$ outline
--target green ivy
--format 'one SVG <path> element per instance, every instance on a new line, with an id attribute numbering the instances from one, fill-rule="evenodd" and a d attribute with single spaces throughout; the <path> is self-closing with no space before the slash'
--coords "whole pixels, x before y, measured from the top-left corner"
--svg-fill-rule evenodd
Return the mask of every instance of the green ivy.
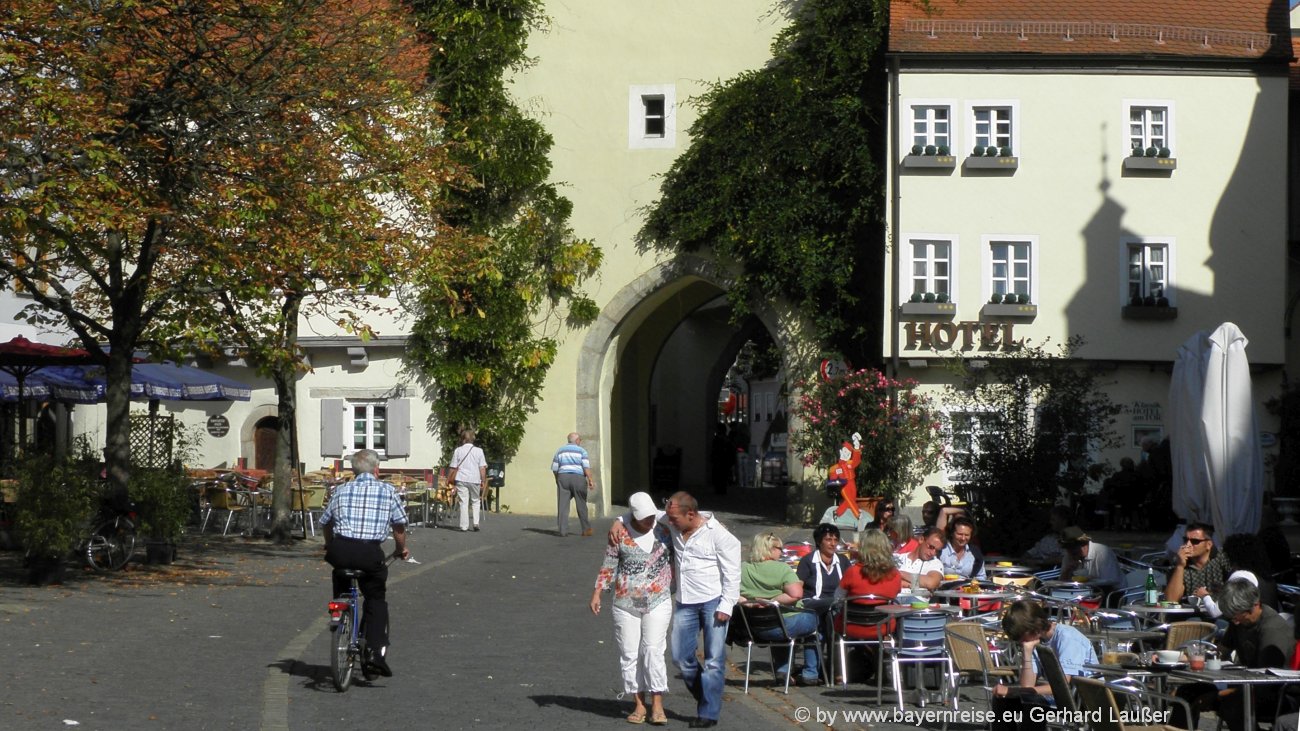
<path id="1" fill-rule="evenodd" d="M 472 171 L 476 185 L 468 190 L 448 189 L 449 224 L 482 238 L 491 253 L 492 269 L 463 275 L 451 286 L 455 306 L 448 308 L 446 290 L 418 293 L 409 304 L 416 317 L 407 350 L 407 363 L 425 385 L 432 408 L 431 427 L 441 436 L 445 458 L 458 443 L 458 430 L 472 426 L 490 459 L 509 460 L 517 450 L 557 350 L 559 330 L 593 322 L 600 311 L 580 286 L 599 269 L 603 253 L 593 242 L 576 237 L 568 224 L 573 206 L 549 180 L 551 136 L 518 108 L 506 90 L 505 75 L 528 67 L 527 33 L 543 24 L 541 0 L 416 0 L 413 6 L 428 28 L 438 30 L 430 40 L 436 55 L 430 67 L 431 88 L 446 108 L 447 128 L 457 143 L 453 157 Z"/>
<path id="2" fill-rule="evenodd" d="M 736 280 L 727 297 L 740 318 L 756 303 L 782 297 L 795 305 L 812 325 L 823 349 L 845 354 L 855 364 L 879 363 L 882 315 L 879 291 L 884 274 L 885 70 L 883 56 L 888 14 L 884 0 L 810 0 L 791 5 L 792 21 L 775 39 L 771 62 L 713 87 L 695 101 L 703 111 L 690 129 L 691 145 L 664 176 L 661 200 L 650 209 L 640 237 L 643 244 L 676 252 L 711 251 L 719 261 L 735 262 Z"/>

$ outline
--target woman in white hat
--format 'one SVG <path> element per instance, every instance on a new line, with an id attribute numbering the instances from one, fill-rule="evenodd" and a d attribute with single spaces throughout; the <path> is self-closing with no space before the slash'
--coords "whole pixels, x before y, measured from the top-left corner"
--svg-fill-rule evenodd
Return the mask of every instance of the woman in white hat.
<path id="1" fill-rule="evenodd" d="M 628 529 L 616 546 L 608 546 L 590 602 L 592 614 L 599 614 L 601 607 L 601 593 L 612 587 L 614 592 L 614 609 L 615 637 L 620 649 L 620 663 L 625 693 L 633 696 L 636 705 L 626 721 L 637 724 L 647 721 L 654 725 L 664 725 L 668 722 L 662 706 L 662 695 L 667 689 L 667 674 L 664 660 L 667 634 L 672 614 L 671 590 L 672 584 L 672 541 L 666 526 L 656 523 L 657 510 L 651 497 L 644 491 L 632 495 L 629 501 L 630 511 L 621 521 Z M 650 707 L 648 718 L 645 697 L 649 699 Z"/>

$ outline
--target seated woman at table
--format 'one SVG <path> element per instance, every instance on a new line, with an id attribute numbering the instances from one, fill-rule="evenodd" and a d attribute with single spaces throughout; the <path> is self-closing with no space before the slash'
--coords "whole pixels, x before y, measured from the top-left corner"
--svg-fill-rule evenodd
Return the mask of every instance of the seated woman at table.
<path id="1" fill-rule="evenodd" d="M 803 583 L 803 598 L 800 606 L 817 612 L 823 621 L 827 615 L 837 587 L 850 566 L 849 560 L 837 552 L 841 535 L 838 527 L 830 523 L 822 523 L 813 532 L 815 550 L 802 557 L 796 567 L 796 574 Z"/>
<path id="2" fill-rule="evenodd" d="M 770 532 L 761 532 L 753 538 L 749 559 L 741 567 L 740 594 L 743 599 L 758 599 L 774 601 L 781 605 L 786 628 L 790 637 L 803 637 L 818 633 L 818 621 L 816 612 L 801 610 L 797 605 L 804 595 L 804 584 L 792 568 L 782 561 L 783 541 Z M 799 679 L 800 684 L 816 684 L 819 680 L 818 654 L 815 647 L 810 644 L 804 647 L 804 667 Z M 784 676 L 791 660 L 787 648 L 772 647 L 773 670 L 777 676 Z M 779 639 L 780 628 L 773 631 L 758 633 L 757 639 Z"/>
<path id="3" fill-rule="evenodd" d="M 1220 655 L 1226 657 L 1228 652 L 1235 651 L 1237 663 L 1248 668 L 1289 668 L 1296 643 L 1291 625 L 1270 607 L 1260 605 L 1259 589 L 1245 579 L 1235 579 L 1227 582 L 1217 598 L 1219 608 L 1230 624 L 1220 643 Z M 1186 725 L 1180 706 L 1176 706 L 1171 723 L 1182 728 L 1196 728 L 1200 711 L 1214 710 L 1232 731 L 1256 731 L 1244 728 L 1243 701 L 1239 686 L 1221 689 L 1212 683 L 1193 683 L 1179 688 L 1174 694 L 1188 701 L 1192 713 L 1191 726 Z M 1267 720 L 1277 706 L 1277 688 L 1264 685 L 1255 689 L 1252 703 L 1258 720 Z"/>
<path id="4" fill-rule="evenodd" d="M 915 550 L 919 542 L 918 538 L 914 533 L 913 523 L 907 515 L 896 515 L 888 522 L 885 532 L 890 541 L 896 564 L 902 563 L 902 556 Z"/>
<path id="5" fill-rule="evenodd" d="M 883 601 L 873 601 L 861 600 L 856 603 L 870 605 L 884 603 L 897 597 L 901 590 L 901 576 L 895 564 L 890 540 L 880 530 L 865 530 L 860 537 L 859 561 L 847 570 L 835 593 L 837 603 L 847 597 L 872 594 L 882 597 Z M 835 629 L 851 639 L 876 640 L 881 632 L 887 634 L 893 631 L 893 622 L 882 626 L 850 625 L 845 629 L 843 617 L 836 616 Z M 874 674 L 876 662 L 859 663 L 867 673 L 863 678 Z"/>
<path id="6" fill-rule="evenodd" d="M 1022 600 L 1013 603 L 1006 611 L 1001 624 L 1008 639 L 1020 645 L 1020 673 L 1017 686 L 998 685 L 994 688 L 991 708 L 997 718 L 992 725 L 992 729 L 1031 729 L 1046 728 L 1041 716 L 1023 712 L 1027 706 L 1054 706 L 1050 684 L 1040 680 L 1035 648 L 1041 643 L 1053 650 L 1065 675 L 1069 677 L 1085 675 L 1084 665 L 1097 663 L 1096 653 L 1090 641 L 1072 626 L 1051 622 L 1047 608 L 1042 603 L 1032 600 Z M 1002 719 L 1017 717 L 1024 719 L 1019 725 Z M 1019 716 L 1004 716 L 1005 711 L 1021 711 Z"/>
<path id="7" fill-rule="evenodd" d="M 986 580 L 983 553 L 971 543 L 974 533 L 974 522 L 967 517 L 962 515 L 954 517 L 949 523 L 947 529 L 948 541 L 939 554 L 945 575 L 957 575 L 964 579 Z"/>

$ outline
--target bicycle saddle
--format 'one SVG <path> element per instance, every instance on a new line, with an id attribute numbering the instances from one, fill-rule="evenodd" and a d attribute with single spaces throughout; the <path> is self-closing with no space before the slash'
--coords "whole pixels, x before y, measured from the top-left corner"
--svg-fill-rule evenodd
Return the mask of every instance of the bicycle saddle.
<path id="1" fill-rule="evenodd" d="M 334 571 L 336 575 L 346 579 L 359 579 L 364 577 L 365 573 L 363 570 L 350 568 L 336 568 Z"/>

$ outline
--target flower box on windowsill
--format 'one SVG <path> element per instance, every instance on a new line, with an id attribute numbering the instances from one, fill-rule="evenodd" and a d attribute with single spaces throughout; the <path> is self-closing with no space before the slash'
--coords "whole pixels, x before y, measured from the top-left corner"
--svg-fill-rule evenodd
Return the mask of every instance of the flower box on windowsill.
<path id="1" fill-rule="evenodd" d="M 981 311 L 981 316 L 992 317 L 1001 317 L 1032 318 L 1036 317 L 1037 311 L 1037 305 L 1028 303 L 1024 304 L 997 304 L 989 303 L 984 305 Z"/>
<path id="2" fill-rule="evenodd" d="M 901 304 L 901 314 L 905 315 L 924 316 L 944 316 L 951 317 L 955 314 L 956 303 L 948 302 L 906 302 Z"/>
<path id="3" fill-rule="evenodd" d="M 1177 165 L 1177 159 L 1172 157 L 1161 158 L 1159 157 L 1147 157 L 1129 156 L 1124 158 L 1123 167 L 1127 170 L 1149 170 L 1172 171 L 1176 169 Z"/>
<path id="4" fill-rule="evenodd" d="M 902 165 L 906 168 L 938 168 L 953 169 L 956 165 L 956 157 L 952 155 L 922 155 L 908 154 L 903 159 Z"/>
<path id="5" fill-rule="evenodd" d="M 1145 305 L 1130 305 L 1122 307 L 1122 315 L 1124 319 L 1147 320 L 1171 320 L 1177 318 L 1177 307 Z"/>
<path id="6" fill-rule="evenodd" d="M 1018 157 L 1012 156 L 981 156 L 971 155 L 966 158 L 964 164 L 965 168 L 970 169 L 982 169 L 1015 170 L 1018 168 Z"/>

